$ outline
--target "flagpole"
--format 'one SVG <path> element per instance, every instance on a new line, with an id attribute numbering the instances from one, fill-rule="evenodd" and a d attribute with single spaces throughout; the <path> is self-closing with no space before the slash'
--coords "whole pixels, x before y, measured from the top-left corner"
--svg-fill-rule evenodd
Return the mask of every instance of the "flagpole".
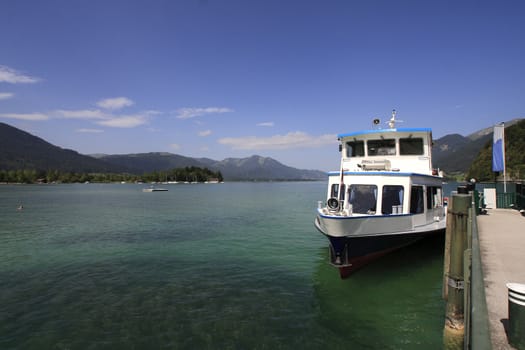
<path id="1" fill-rule="evenodd" d="M 505 152 L 504 124 L 504 122 L 494 126 L 493 133 L 493 142 L 492 169 L 494 173 L 501 174 L 503 171 L 504 187 L 504 193 L 506 193 L 506 175 Z M 497 181 L 497 178 L 494 180 Z"/>
<path id="2" fill-rule="evenodd" d="M 502 127 L 502 140 L 503 158 L 503 167 L 504 185 L 504 193 L 506 193 L 506 170 L 505 151 L 505 130 L 504 123 L 501 123 Z"/>

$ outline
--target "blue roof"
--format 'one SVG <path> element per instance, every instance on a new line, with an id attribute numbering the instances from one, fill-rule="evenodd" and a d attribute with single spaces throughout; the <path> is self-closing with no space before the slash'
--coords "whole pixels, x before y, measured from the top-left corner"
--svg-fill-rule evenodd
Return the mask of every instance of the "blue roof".
<path id="1" fill-rule="evenodd" d="M 404 172 L 382 171 L 361 171 L 357 172 L 353 171 L 344 171 L 343 173 L 344 175 L 367 176 L 384 176 L 401 177 L 418 176 L 423 177 L 438 178 L 442 178 L 438 176 L 426 174 L 409 172 Z M 340 176 L 340 171 L 331 171 L 326 174 L 330 177 L 336 176 Z"/>
<path id="2" fill-rule="evenodd" d="M 340 134 L 339 133 L 338 138 L 350 137 L 353 136 L 369 134 L 391 133 L 400 132 L 421 132 L 430 133 L 432 129 L 428 128 L 397 128 L 395 129 L 384 129 L 370 130 L 366 130 L 355 132 Z"/>

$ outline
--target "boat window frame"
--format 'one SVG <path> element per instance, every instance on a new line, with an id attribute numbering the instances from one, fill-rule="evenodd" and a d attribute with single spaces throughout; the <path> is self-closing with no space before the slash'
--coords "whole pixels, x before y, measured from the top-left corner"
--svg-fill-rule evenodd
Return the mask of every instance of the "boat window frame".
<path id="1" fill-rule="evenodd" d="M 346 153 L 346 157 L 350 158 L 351 157 L 364 157 L 365 155 L 365 141 L 363 140 L 354 140 L 352 141 L 348 141 L 345 143 Z"/>
<path id="2" fill-rule="evenodd" d="M 396 146 L 396 138 L 389 138 L 387 139 L 371 139 L 366 142 L 367 155 L 372 157 L 381 156 L 393 156 L 397 155 Z"/>
<path id="3" fill-rule="evenodd" d="M 404 195 L 405 188 L 401 185 L 383 185 L 382 188 L 381 212 L 384 215 L 398 214 L 402 214 L 403 209 Z M 394 200 L 396 198 L 391 196 L 397 194 L 397 202 L 390 200 L 387 204 L 386 198 L 390 197 Z M 388 189 L 398 189 L 397 193 L 394 193 L 394 191 L 388 191 L 393 194 L 388 195 L 385 190 Z M 397 210 L 394 210 L 393 206 L 397 206 Z M 400 207 L 401 210 L 399 210 L 399 205 Z"/>
<path id="4" fill-rule="evenodd" d="M 341 185 L 342 189 L 340 192 L 339 189 L 340 184 L 336 183 L 335 183 L 333 184 L 332 184 L 330 192 L 330 198 L 338 198 L 339 200 L 343 200 L 345 199 L 345 195 L 346 185 L 344 184 Z"/>
<path id="5" fill-rule="evenodd" d="M 348 204 L 352 206 L 352 213 L 373 215 L 377 212 L 378 190 L 378 186 L 374 184 L 351 184 L 348 187 L 349 196 L 348 194 Z M 365 188 L 371 189 L 368 191 L 359 191 L 359 195 L 355 190 L 359 190 Z M 374 198 L 373 203 L 371 200 L 371 194 Z M 366 198 L 366 201 L 362 200 Z"/>
<path id="6" fill-rule="evenodd" d="M 410 213 L 413 214 L 421 214 L 425 212 L 424 193 L 424 187 L 421 185 L 413 185 L 410 189 Z"/>
<path id="7" fill-rule="evenodd" d="M 427 189 L 427 209 L 432 209 L 437 208 L 442 206 L 442 188 L 437 186 L 428 186 Z"/>
<path id="8" fill-rule="evenodd" d="M 404 137 L 399 139 L 399 155 L 416 155 L 420 156 L 425 154 L 424 143 L 424 139 L 421 137 Z M 417 150 L 415 145 L 416 141 L 418 143 Z"/>

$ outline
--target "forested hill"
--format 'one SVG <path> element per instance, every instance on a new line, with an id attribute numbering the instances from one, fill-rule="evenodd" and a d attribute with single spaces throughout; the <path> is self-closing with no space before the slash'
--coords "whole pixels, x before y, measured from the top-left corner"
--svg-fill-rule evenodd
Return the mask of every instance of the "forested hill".
<path id="1" fill-rule="evenodd" d="M 505 154 L 507 179 L 525 179 L 525 118 L 513 125 L 505 128 Z M 467 179 L 474 178 L 479 181 L 490 181 L 494 180 L 494 174 L 492 171 L 492 137 L 485 144 L 471 164 L 466 177 Z"/>
<path id="2" fill-rule="evenodd" d="M 446 177 L 455 178 L 459 180 L 464 180 L 469 168 L 485 145 L 492 142 L 493 134 L 493 125 L 474 132 L 468 136 L 464 136 L 457 134 L 453 134 L 447 135 L 435 140 L 432 148 L 433 166 L 445 171 Z M 514 119 L 505 122 L 506 130 L 524 119 Z"/>
<path id="3" fill-rule="evenodd" d="M 4 123 L 0 123 L 0 170 L 35 170 L 39 171 L 56 170 L 70 172 L 124 172 L 126 168 L 100 160 L 88 156 L 82 155 L 75 151 L 61 148 L 53 145 L 38 137 Z"/>

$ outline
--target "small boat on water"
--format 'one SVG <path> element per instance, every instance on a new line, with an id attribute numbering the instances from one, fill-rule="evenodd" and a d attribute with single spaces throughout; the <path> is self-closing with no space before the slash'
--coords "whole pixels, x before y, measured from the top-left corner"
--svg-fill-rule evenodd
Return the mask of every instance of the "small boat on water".
<path id="1" fill-rule="evenodd" d="M 149 188 L 145 188 L 141 191 L 146 192 L 162 192 L 167 191 L 169 190 L 165 188 L 151 187 Z"/>
<path id="2" fill-rule="evenodd" d="M 446 204 L 443 200 L 443 173 L 432 167 L 431 151 L 432 145 L 432 131 L 427 128 L 396 128 L 396 115 L 394 109 L 387 129 L 376 129 L 337 135 L 340 142 L 341 161 L 340 170 L 329 172 L 328 187 L 326 203 L 319 200 L 315 222 L 316 228 L 330 240 L 330 263 L 339 269 L 341 278 L 345 278 L 353 272 L 373 260 L 431 234 L 444 234 L 446 227 Z M 374 119 L 374 125 L 379 126 L 381 121 Z"/>

